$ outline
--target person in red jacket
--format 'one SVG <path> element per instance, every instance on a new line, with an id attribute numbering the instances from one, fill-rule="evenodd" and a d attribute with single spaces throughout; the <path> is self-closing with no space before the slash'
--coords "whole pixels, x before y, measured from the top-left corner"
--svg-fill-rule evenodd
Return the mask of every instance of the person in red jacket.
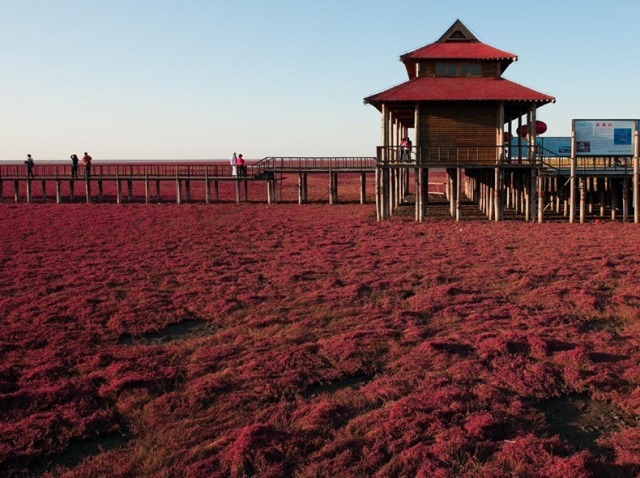
<path id="1" fill-rule="evenodd" d="M 242 177 L 246 177 L 246 170 L 245 161 L 242 154 L 239 154 L 237 158 L 238 176 Z"/>
<path id="2" fill-rule="evenodd" d="M 82 161 L 85 168 L 85 176 L 88 180 L 90 178 L 92 157 L 86 152 L 85 151 Z"/>

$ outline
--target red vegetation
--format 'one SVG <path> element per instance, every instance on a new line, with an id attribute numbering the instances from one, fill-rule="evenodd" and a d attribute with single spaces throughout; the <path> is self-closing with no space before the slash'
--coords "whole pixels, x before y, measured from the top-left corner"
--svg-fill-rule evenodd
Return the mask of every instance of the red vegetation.
<path id="1" fill-rule="evenodd" d="M 577 225 L 435 221 L 376 223 L 372 205 L 221 204 L 163 205 L 5 204 L 0 206 L 0 475 L 17 477 L 32 474 L 70 477 L 117 476 L 292 476 L 549 477 L 636 476 L 640 471 L 640 354 L 639 226 L 615 223 Z M 578 398 L 576 409 L 549 412 L 554 399 Z M 340 190 L 349 201 L 358 201 L 357 180 Z M 314 183 L 316 200 L 326 200 L 324 179 Z"/>

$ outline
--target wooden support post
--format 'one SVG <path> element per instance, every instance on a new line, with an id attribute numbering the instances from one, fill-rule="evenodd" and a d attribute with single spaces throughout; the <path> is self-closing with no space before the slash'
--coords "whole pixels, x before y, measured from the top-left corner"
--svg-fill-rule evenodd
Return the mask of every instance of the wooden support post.
<path id="1" fill-rule="evenodd" d="M 237 175 L 236 178 L 234 181 L 235 185 L 236 201 L 237 204 L 240 204 L 240 182 L 237 178 Z"/>
<path id="2" fill-rule="evenodd" d="M 267 200 L 268 204 L 272 204 L 274 200 L 273 195 L 274 197 L 274 189 L 273 180 L 268 180 L 267 183 Z M 217 186 L 217 182 L 216 180 L 216 185 Z M 217 189 L 217 187 L 216 186 L 216 191 Z"/>
<path id="3" fill-rule="evenodd" d="M 577 166 L 576 147 L 575 132 L 572 132 L 571 139 L 572 146 L 571 151 L 571 160 L 570 164 L 571 168 L 570 172 L 571 176 L 570 176 L 569 213 L 569 222 L 574 224 L 576 216 L 576 174 Z"/>
<path id="4" fill-rule="evenodd" d="M 248 202 L 249 198 L 248 197 L 248 182 L 245 177 L 245 179 L 243 179 L 244 191 L 244 198 L 245 202 Z"/>
<path id="5" fill-rule="evenodd" d="M 629 179 L 626 175 L 623 179 L 623 190 L 622 194 L 623 210 L 623 217 L 622 221 L 626 223 L 629 219 Z"/>
<path id="6" fill-rule="evenodd" d="M 582 225 L 585 221 L 586 205 L 586 197 L 585 178 L 581 176 L 579 180 L 580 213 L 580 222 Z"/>
<path id="7" fill-rule="evenodd" d="M 90 177 L 86 175 L 85 180 L 85 194 L 86 202 L 87 204 L 91 203 L 91 186 Z"/>
<path id="8" fill-rule="evenodd" d="M 636 129 L 634 136 L 634 146 L 633 169 L 633 177 L 632 179 L 633 195 L 634 223 L 640 223 L 640 152 L 640 134 Z"/>
<path id="9" fill-rule="evenodd" d="M 145 189 L 145 204 L 149 204 L 150 200 L 150 190 L 148 174 L 145 171 L 145 183 L 144 181 Z"/>
<path id="10" fill-rule="evenodd" d="M 56 178 L 56 203 L 59 204 L 62 202 L 61 191 L 61 186 L 60 179 L 58 178 Z"/>
<path id="11" fill-rule="evenodd" d="M 98 182 L 98 200 L 99 202 L 103 202 L 103 183 L 102 179 L 98 179 L 97 184 Z"/>
<path id="12" fill-rule="evenodd" d="M 19 202 L 20 198 L 19 180 L 15 178 L 14 183 L 14 202 L 17 203 Z"/>
<path id="13" fill-rule="evenodd" d="M 455 181 L 454 180 L 455 186 L 455 218 L 456 222 L 459 222 L 461 217 L 460 213 L 461 203 L 461 168 L 457 166 L 456 170 Z"/>
<path id="14" fill-rule="evenodd" d="M 306 173 L 300 172 L 298 174 L 298 201 L 299 205 L 301 205 L 305 203 L 304 192 L 304 174 Z"/>
<path id="15" fill-rule="evenodd" d="M 69 182 L 70 200 L 72 202 L 74 201 L 75 197 L 75 182 L 76 180 L 72 178 Z"/>
<path id="16" fill-rule="evenodd" d="M 44 180 L 41 181 L 42 191 L 42 201 L 45 202 L 46 202 L 47 197 L 46 190 L 46 181 Z"/>
<path id="17" fill-rule="evenodd" d="M 574 224 L 576 216 L 576 200 L 577 202 L 576 193 L 576 186 L 577 179 L 576 174 L 575 161 L 572 161 L 571 172 L 570 184 L 569 205 L 569 222 Z"/>
<path id="18" fill-rule="evenodd" d="M 182 201 L 182 192 L 181 181 L 179 177 L 178 173 L 176 173 L 176 203 L 181 205 Z"/>
<path id="19" fill-rule="evenodd" d="M 388 220 L 391 214 L 390 180 L 390 172 L 388 168 L 384 168 L 382 172 L 383 180 L 382 188 L 383 190 L 382 194 L 383 196 L 383 219 L 384 221 Z"/>
<path id="20" fill-rule="evenodd" d="M 122 198 L 121 181 L 119 176 L 119 172 L 117 166 L 116 168 L 116 200 L 117 204 L 121 204 L 122 202 Z"/>
<path id="21" fill-rule="evenodd" d="M 486 171 L 485 173 L 487 181 L 487 217 L 490 221 L 494 220 L 495 214 L 495 199 L 494 201 L 495 193 L 495 186 L 493 182 L 493 178 L 491 176 L 490 171 Z"/>
<path id="22" fill-rule="evenodd" d="M 205 170 L 205 202 L 206 204 L 210 204 L 210 184 L 208 170 L 208 165 Z"/>
<path id="23" fill-rule="evenodd" d="M 538 198 L 537 209 L 538 223 L 543 223 L 544 206 L 545 186 L 545 178 L 540 175 L 540 171 L 537 171 L 537 192 Z"/>
<path id="24" fill-rule="evenodd" d="M 329 174 L 329 205 L 333 205 L 337 204 L 338 191 L 337 190 L 338 186 L 337 181 L 338 183 L 338 177 L 337 173 L 330 171 Z"/>
<path id="25" fill-rule="evenodd" d="M 526 223 L 531 221 L 531 201 L 529 173 L 524 173 L 523 181 L 524 203 L 524 213 Z"/>
<path id="26" fill-rule="evenodd" d="M 132 179 L 128 179 L 127 182 L 127 201 L 132 203 L 133 191 Z"/>
<path id="27" fill-rule="evenodd" d="M 597 178 L 597 186 L 599 197 L 599 212 L 600 217 L 604 217 L 605 215 L 606 196 L 605 185 L 605 178 Z"/>
<path id="28" fill-rule="evenodd" d="M 157 177 L 155 182 L 156 184 L 156 199 L 157 203 L 160 203 L 160 181 Z"/>
<path id="29" fill-rule="evenodd" d="M 610 183 L 610 192 L 611 214 L 611 219 L 614 221 L 618 218 L 616 217 L 618 205 L 618 199 L 617 180 L 613 178 L 609 179 Z"/>
<path id="30" fill-rule="evenodd" d="M 455 218 L 456 211 L 455 194 L 455 169 L 447 168 L 447 176 L 449 196 L 449 201 L 450 217 Z"/>
<path id="31" fill-rule="evenodd" d="M 376 219 L 379 223 L 382 219 L 381 208 L 381 196 L 380 192 L 381 192 L 380 184 L 381 180 L 380 167 L 376 165 L 375 174 L 375 192 L 376 214 Z"/>
<path id="32" fill-rule="evenodd" d="M 494 217 L 496 223 L 502 220 L 503 204 L 503 191 L 502 172 L 499 166 L 496 166 L 494 173 L 494 206 L 495 212 Z"/>
<path id="33" fill-rule="evenodd" d="M 31 203 L 31 180 L 27 175 L 26 184 L 26 199 L 28 204 Z"/>
<path id="34" fill-rule="evenodd" d="M 421 202 L 422 214 L 423 219 L 426 219 L 429 209 L 429 167 L 421 168 L 421 173 L 423 177 L 421 184 L 422 184 L 422 188 L 421 192 L 422 198 Z"/>
<path id="35" fill-rule="evenodd" d="M 415 207 L 415 214 L 414 212 L 416 222 L 423 222 L 423 214 L 422 201 L 423 197 L 421 193 L 422 193 L 422 181 L 423 177 L 421 173 L 421 169 L 416 168 L 414 169 Z"/>
<path id="36" fill-rule="evenodd" d="M 366 173 L 364 172 L 360 172 L 360 204 L 365 204 L 366 202 Z"/>

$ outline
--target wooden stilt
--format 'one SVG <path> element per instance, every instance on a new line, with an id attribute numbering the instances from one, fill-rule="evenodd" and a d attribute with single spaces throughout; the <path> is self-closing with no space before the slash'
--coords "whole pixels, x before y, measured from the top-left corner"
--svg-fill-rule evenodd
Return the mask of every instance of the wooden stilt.
<path id="1" fill-rule="evenodd" d="M 456 222 L 459 222 L 461 217 L 460 215 L 461 199 L 460 197 L 461 193 L 461 187 L 460 183 L 461 179 L 461 167 L 456 167 L 456 173 L 454 182 L 455 186 L 455 218 Z"/>
<path id="2" fill-rule="evenodd" d="M 133 188 L 132 181 L 133 180 L 129 179 L 127 181 L 127 202 L 132 202 L 133 192 Z"/>
<path id="3" fill-rule="evenodd" d="M 98 202 L 103 202 L 103 181 L 102 179 L 98 179 L 97 183 L 98 185 Z"/>
<path id="4" fill-rule="evenodd" d="M 160 180 L 158 179 L 157 178 L 155 182 L 156 186 L 155 188 L 156 194 L 156 202 L 159 203 L 160 203 Z"/>
<path id="5" fill-rule="evenodd" d="M 182 201 L 182 192 L 181 181 L 177 173 L 176 176 L 176 203 L 181 205 Z"/>
<path id="6" fill-rule="evenodd" d="M 634 146 L 633 169 L 632 185 L 633 191 L 633 199 L 634 221 L 636 224 L 640 223 L 640 134 L 636 129 L 634 136 Z"/>
<path id="7" fill-rule="evenodd" d="M 145 189 L 145 204 L 149 204 L 150 200 L 150 191 L 148 174 L 145 171 L 145 183 L 144 181 Z"/>
<path id="8" fill-rule="evenodd" d="M 41 181 L 42 193 L 42 201 L 45 202 L 46 202 L 47 197 L 46 188 L 46 181 L 44 180 Z"/>
<path id="9" fill-rule="evenodd" d="M 629 219 L 629 179 L 626 175 L 622 180 L 623 185 L 622 198 L 623 216 L 622 220 L 626 223 Z"/>
<path id="10" fill-rule="evenodd" d="M 618 201 L 617 180 L 613 178 L 609 180 L 610 182 L 609 194 L 610 194 L 611 213 L 611 217 L 612 221 L 615 221 L 617 217 L 616 218 L 617 213 Z"/>
<path id="11" fill-rule="evenodd" d="M 360 176 L 360 204 L 365 204 L 366 202 L 366 173 L 361 171 Z M 1 196 L 0 199 L 1 201 Z"/>
<path id="12" fill-rule="evenodd" d="M 304 194 L 304 173 L 300 172 L 299 174 L 298 172 L 298 201 L 299 205 L 301 205 L 305 203 Z"/>
<path id="13" fill-rule="evenodd" d="M 122 194 L 121 181 L 118 168 L 116 168 L 116 203 L 121 205 L 122 201 Z"/>
<path id="14" fill-rule="evenodd" d="M 605 178 L 598 178 L 597 182 L 597 186 L 599 197 L 599 212 L 600 217 L 604 217 L 605 215 L 606 196 L 605 185 Z"/>
<path id="15" fill-rule="evenodd" d="M 91 203 L 91 186 L 90 177 L 86 175 L 85 182 L 85 194 L 86 202 L 87 204 Z"/>
<path id="16" fill-rule="evenodd" d="M 205 202 L 206 204 L 210 204 L 210 183 L 209 178 L 208 165 L 205 170 Z"/>
<path id="17" fill-rule="evenodd" d="M 382 221 L 381 204 L 381 189 L 380 184 L 381 180 L 380 167 L 376 165 L 375 174 L 375 192 L 376 214 L 376 219 L 378 222 Z"/>
<path id="18" fill-rule="evenodd" d="M 541 172 L 537 171 L 537 197 L 538 195 L 537 209 L 538 223 L 542 223 L 543 221 L 544 208 L 545 184 L 545 178 L 539 174 Z"/>
<path id="19" fill-rule="evenodd" d="M 27 203 L 31 203 L 31 179 L 28 177 L 27 176 L 26 183 L 26 197 Z"/>
<path id="20" fill-rule="evenodd" d="M 579 187 L 580 209 L 580 222 L 582 225 L 585 221 L 586 205 L 586 195 L 585 178 L 580 176 L 579 181 Z"/>
<path id="21" fill-rule="evenodd" d="M 240 204 L 240 181 L 239 181 L 236 176 L 236 180 L 234 182 L 235 185 L 236 201 L 237 204 Z"/>
<path id="22" fill-rule="evenodd" d="M 61 186 L 60 179 L 56 178 L 56 203 L 59 204 L 62 202 L 61 191 Z"/>

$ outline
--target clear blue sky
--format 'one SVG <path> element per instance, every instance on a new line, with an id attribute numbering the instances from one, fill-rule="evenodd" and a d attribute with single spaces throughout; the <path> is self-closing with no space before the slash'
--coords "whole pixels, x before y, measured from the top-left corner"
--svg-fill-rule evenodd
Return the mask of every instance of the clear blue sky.
<path id="1" fill-rule="evenodd" d="M 380 140 L 380 115 L 374 107 L 362 103 L 363 98 L 407 80 L 406 73 L 398 58 L 401 54 L 437 40 L 458 17 L 484 43 L 519 55 L 503 76 L 557 98 L 557 103 L 540 109 L 537 116 L 550 126 L 545 136 L 569 136 L 571 118 L 640 118 L 640 98 L 637 85 L 640 78 L 640 1 L 616 0 L 585 2 L 538 0 L 534 2 L 430 0 L 389 1 L 377 0 L 0 0 L 0 160 L 22 159 L 30 152 L 36 160 L 68 158 L 69 154 L 89 151 L 95 159 L 226 159 L 235 150 L 252 160 L 266 156 L 374 155 Z"/>

